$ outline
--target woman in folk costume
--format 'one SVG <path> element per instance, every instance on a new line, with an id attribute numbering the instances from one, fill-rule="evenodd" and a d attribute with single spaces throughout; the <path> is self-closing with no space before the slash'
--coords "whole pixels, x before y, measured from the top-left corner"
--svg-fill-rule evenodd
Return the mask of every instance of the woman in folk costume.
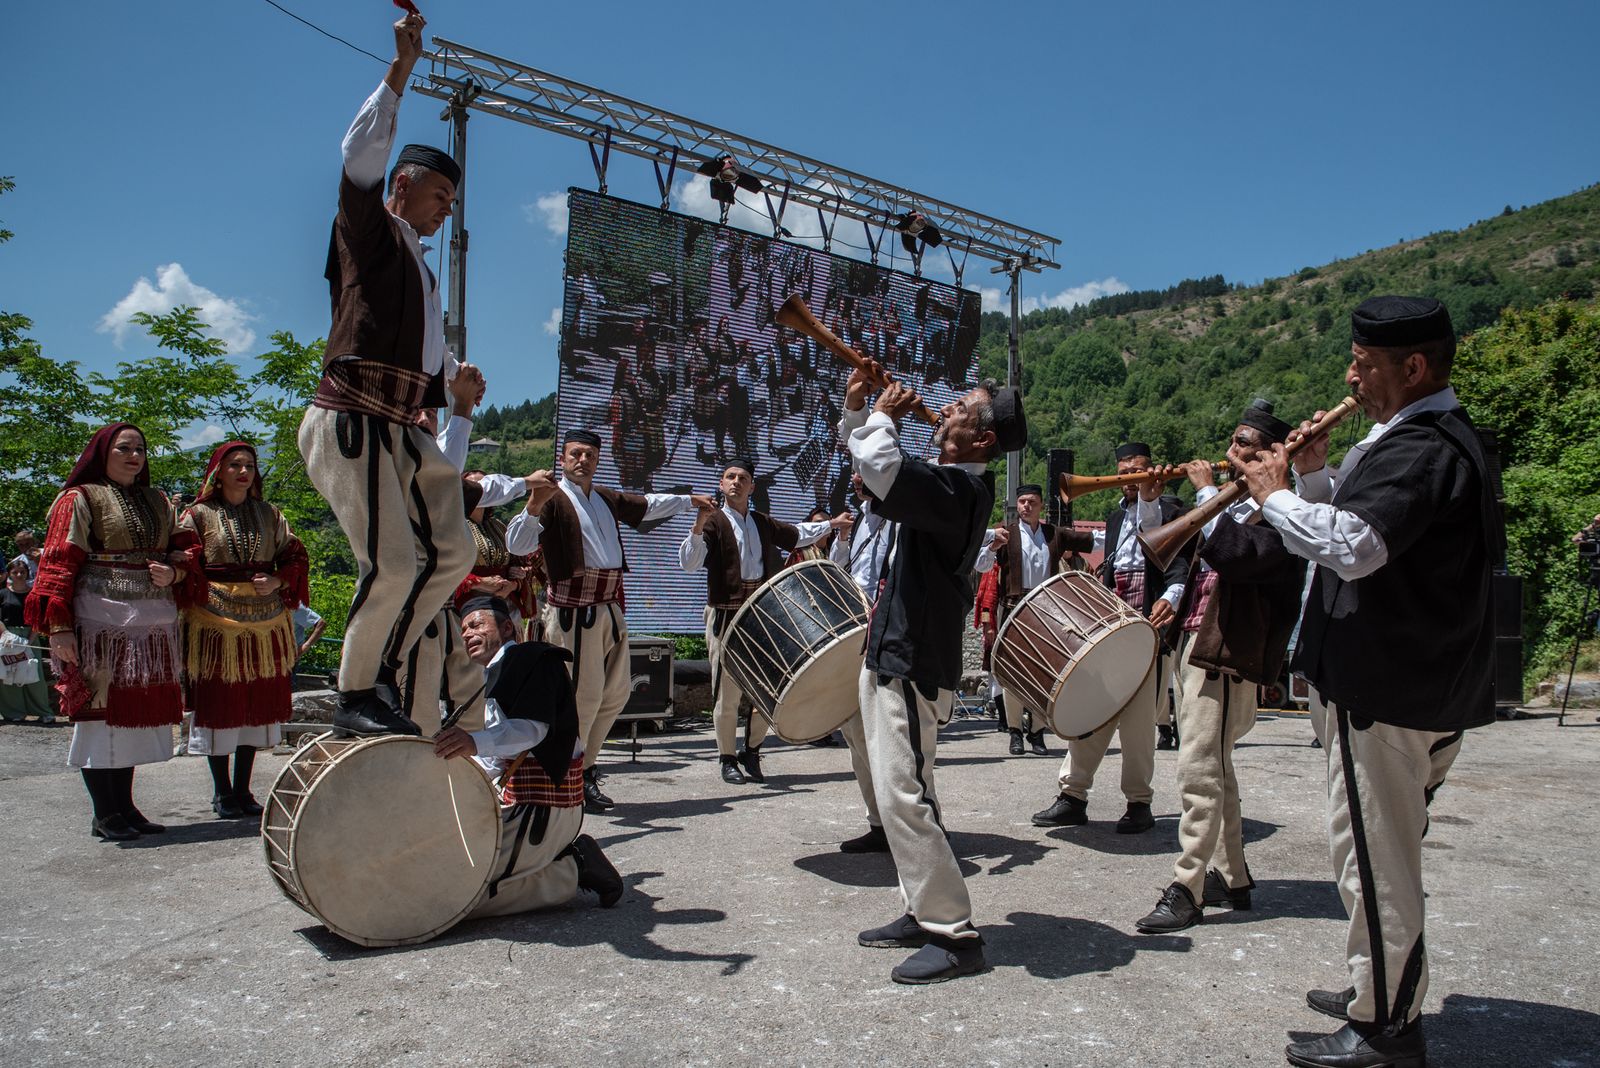
<path id="1" fill-rule="evenodd" d="M 468 526 L 477 554 L 473 569 L 457 588 L 454 599 L 458 611 L 463 611 L 467 601 L 475 597 L 495 597 L 504 600 L 512 608 L 512 620 L 519 639 L 525 635 L 527 619 L 538 619 L 537 584 L 528 557 L 509 553 L 506 544 L 506 523 L 493 515 L 493 509 L 479 507 L 483 492 L 479 484 L 469 479 L 463 479 L 463 502 Z"/>
<path id="2" fill-rule="evenodd" d="M 259 816 L 262 810 L 249 791 L 256 749 L 277 745 L 291 710 L 291 676 L 296 653 L 291 611 L 308 600 L 308 555 L 278 509 L 263 499 L 255 448 L 236 440 L 218 447 L 212 455 L 194 505 L 180 518 L 179 527 L 196 541 L 185 621 L 186 669 L 194 718 L 188 752 L 207 757 L 214 785 L 213 810 L 223 820 Z M 228 754 L 234 757 L 230 778 Z"/>
<path id="3" fill-rule="evenodd" d="M 837 531 L 831 531 L 822 540 L 809 545 L 797 548 L 789 553 L 784 563 L 785 567 L 808 561 L 825 559 L 829 558 L 829 552 L 838 534 Z M 831 512 L 826 508 L 819 505 L 807 515 L 806 522 L 827 521 L 833 518 Z"/>
<path id="4" fill-rule="evenodd" d="M 63 708 L 75 724 L 68 763 L 80 769 L 94 808 L 91 834 L 118 842 L 165 830 L 143 816 L 131 800 L 135 766 L 163 761 L 173 754 L 172 726 L 180 721 L 183 709 L 175 584 L 185 572 L 169 563 L 169 554 L 182 554 L 194 545 L 193 536 L 178 529 L 169 500 L 150 485 L 144 434 L 133 424 L 115 423 L 95 433 L 51 508 L 38 576 L 25 605 L 28 625 L 48 638 Z"/>

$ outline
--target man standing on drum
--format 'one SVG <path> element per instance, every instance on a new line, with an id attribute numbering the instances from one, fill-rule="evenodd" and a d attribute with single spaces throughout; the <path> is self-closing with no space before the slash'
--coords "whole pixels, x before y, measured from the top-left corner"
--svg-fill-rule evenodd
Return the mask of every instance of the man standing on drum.
<path id="1" fill-rule="evenodd" d="M 680 545 L 679 563 L 687 573 L 705 567 L 707 580 L 706 635 L 714 696 L 713 718 L 722 778 L 729 784 L 742 784 L 747 779 L 764 784 L 759 751 L 770 726 L 763 715 L 752 709 L 746 732 L 745 748 L 735 756 L 738 712 L 743 690 L 721 667 L 721 640 L 731 620 L 752 593 L 784 567 L 785 554 L 821 541 L 834 529 L 848 528 L 851 518 L 845 513 L 831 520 L 788 524 L 748 507 L 754 487 L 754 460 L 740 458 L 726 463 L 719 484 L 722 505 L 707 497 L 696 498 L 698 513 L 693 528 Z"/>
<path id="2" fill-rule="evenodd" d="M 470 732 L 453 726 L 437 736 L 433 751 L 443 759 L 471 756 L 500 787 L 504 829 L 486 893 L 470 916 L 504 915 L 565 904 L 580 888 L 596 892 L 603 907 L 615 906 L 624 891 L 623 879 L 591 836 L 581 834 L 583 745 L 566 665 L 570 655 L 544 642 L 517 643 L 509 606 L 500 598 L 478 597 L 463 605 L 463 641 L 470 659 L 485 671 L 486 713 L 484 729 Z"/>
<path id="3" fill-rule="evenodd" d="M 619 520 L 645 533 L 698 502 L 688 495 L 626 493 L 592 484 L 600 456 L 601 438 L 588 430 L 572 429 L 565 434 L 561 451 L 562 479 L 558 482 L 547 469 L 529 474 L 527 503 L 506 526 L 506 548 L 512 555 L 529 555 L 541 547 L 549 582 L 543 620 L 545 639 L 573 654 L 572 676 L 585 755 L 584 785 L 585 805 L 593 813 L 612 808 L 613 801 L 600 791 L 595 761 L 608 733 L 631 693 L 631 665 L 626 621 L 622 603 L 624 574 L 627 568 L 618 526 Z"/>
<path id="4" fill-rule="evenodd" d="M 938 449 L 937 464 L 909 457 L 901 449 L 897 422 L 920 402 L 916 392 L 890 382 L 869 415 L 865 402 L 883 371 L 871 362 L 867 373 L 857 369 L 849 379 L 839 432 L 879 514 L 896 524 L 883 585 L 873 611 L 859 688 L 860 710 L 880 815 L 900 881 L 905 914 L 884 926 L 859 933 L 863 946 L 916 948 L 916 952 L 891 971 L 893 981 L 912 984 L 934 983 L 985 970 L 983 939 L 972 923 L 970 899 L 944 827 L 932 777 L 938 729 L 950 716 L 961 669 L 961 635 L 973 598 L 972 573 L 994 502 L 994 480 L 986 465 L 993 456 L 1025 445 L 1026 433 L 1019 392 L 979 386 L 946 406 L 932 444 Z"/>
<path id="5" fill-rule="evenodd" d="M 1087 824 L 1087 795 L 1115 731 L 1120 740 L 1122 763 L 1121 785 L 1128 807 L 1116 825 L 1117 833 L 1142 833 L 1155 827 L 1152 810 L 1156 722 L 1161 705 L 1166 701 L 1166 657 L 1159 653 L 1139 691 L 1107 723 L 1086 737 L 1070 740 L 1059 776 L 1059 797 L 1047 808 L 1031 817 L 1035 826 L 1069 826 Z M 1104 531 L 1094 531 L 1094 549 L 1106 553 L 1105 582 L 1126 604 L 1145 615 L 1159 631 L 1172 622 L 1181 599 L 1192 547 L 1186 546 L 1164 572 L 1145 559 L 1136 535 L 1170 521 L 1188 510 L 1177 497 L 1163 494 L 1165 470 L 1151 467 L 1149 445 L 1132 441 L 1116 448 L 1118 474 L 1152 470 L 1151 480 L 1124 487 L 1124 500 L 1108 514 Z"/>
<path id="6" fill-rule="evenodd" d="M 1094 534 L 1042 522 L 1043 492 L 1039 484 L 1025 484 L 1018 488 L 1016 499 L 1017 521 L 993 529 L 978 560 L 978 570 L 983 571 L 991 560 L 1000 569 L 1001 599 L 998 619 L 1003 622 L 1024 595 L 1058 572 L 1062 557 L 1073 551 L 1085 552 L 1094 549 Z M 1002 693 L 996 696 L 1004 712 L 1010 737 L 1010 753 L 1020 756 L 1024 751 L 1023 719 L 1026 713 L 1032 730 L 1025 735 L 1035 754 L 1047 755 L 1039 709 L 1025 709 L 1020 696 Z"/>

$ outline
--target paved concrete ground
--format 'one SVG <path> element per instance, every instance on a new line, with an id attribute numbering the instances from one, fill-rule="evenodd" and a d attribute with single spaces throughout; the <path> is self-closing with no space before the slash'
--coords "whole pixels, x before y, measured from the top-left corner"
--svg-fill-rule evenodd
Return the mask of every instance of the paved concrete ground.
<path id="1" fill-rule="evenodd" d="M 463 925 L 428 946 L 376 951 L 345 946 L 277 893 L 252 826 L 212 821 L 204 762 L 187 758 L 138 772 L 137 799 L 172 832 L 123 847 L 91 840 L 81 781 L 63 769 L 67 729 L 0 727 L 0 854 L 7 858 L 0 1002 L 0 1064 L 391 1065 L 886 1064 L 1106 1065 L 1279 1064 L 1285 1040 L 1332 1029 L 1301 1002 L 1308 986 L 1342 987 L 1344 918 L 1325 868 L 1322 758 L 1302 717 L 1263 718 L 1238 754 L 1257 898 L 1254 912 L 1214 911 L 1206 924 L 1176 937 L 1137 936 L 1131 927 L 1168 881 L 1177 839 L 1173 754 L 1158 753 L 1157 830 L 1141 837 L 1115 835 L 1117 756 L 1109 757 L 1083 829 L 1041 831 L 1027 817 L 1052 798 L 1056 759 L 1005 757 L 1002 736 L 958 720 L 941 742 L 938 784 L 988 944 L 992 972 L 931 988 L 895 987 L 886 978 L 902 951 L 859 949 L 854 932 L 898 914 L 888 858 L 843 856 L 835 845 L 865 825 L 843 749 L 772 747 L 768 786 L 728 787 L 717 778 L 708 731 L 648 738 L 639 763 L 607 749 L 608 790 L 624 804 L 587 825 L 628 878 L 629 892 L 614 911 L 584 901 L 552 912 Z M 1436 1066 L 1600 1065 L 1600 921 L 1594 824 L 1600 729 L 1589 712 L 1561 731 L 1551 718 L 1501 724 L 1472 735 L 1436 807 L 1427 849 L 1432 980 L 1426 1019 Z M 285 758 L 263 757 L 256 777 L 262 791 Z"/>

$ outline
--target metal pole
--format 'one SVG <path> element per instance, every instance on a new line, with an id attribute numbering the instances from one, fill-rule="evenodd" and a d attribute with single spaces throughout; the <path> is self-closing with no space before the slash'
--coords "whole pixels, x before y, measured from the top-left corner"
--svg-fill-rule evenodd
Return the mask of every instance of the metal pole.
<path id="1" fill-rule="evenodd" d="M 469 236 L 466 225 L 465 187 L 467 180 L 467 143 L 468 97 L 464 90 L 457 90 L 443 117 L 452 123 L 453 140 L 452 155 L 462 174 L 456 190 L 447 272 L 447 305 L 444 330 L 445 342 L 453 351 L 456 359 L 463 362 L 467 361 L 466 306 L 466 273 Z"/>
<path id="2" fill-rule="evenodd" d="M 1019 345 L 1020 335 L 1020 279 L 1023 265 L 1021 260 L 1013 258 L 1007 262 L 1011 279 L 1010 296 L 1010 322 L 1006 386 L 1013 388 L 1018 388 L 1020 377 Z M 1016 521 L 1015 491 L 1020 479 L 1020 452 L 1014 451 L 1006 455 L 1005 502 L 1005 518 L 1008 523 Z"/>

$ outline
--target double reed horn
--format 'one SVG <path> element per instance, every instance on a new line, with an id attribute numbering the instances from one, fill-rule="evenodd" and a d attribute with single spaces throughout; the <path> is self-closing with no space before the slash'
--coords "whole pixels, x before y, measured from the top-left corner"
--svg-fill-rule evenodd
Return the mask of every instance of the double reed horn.
<path id="1" fill-rule="evenodd" d="M 853 367 L 868 375 L 879 389 L 885 388 L 895 380 L 886 374 L 873 372 L 868 360 L 836 336 L 813 315 L 800 295 L 790 295 L 773 317 L 776 322 L 811 337 Z M 930 426 L 937 427 L 941 421 L 940 417 L 919 400 L 911 412 Z"/>
<path id="2" fill-rule="evenodd" d="M 1213 497 L 1170 522 L 1147 532 L 1140 532 L 1137 536 L 1147 560 L 1162 571 L 1171 564 L 1186 543 L 1229 506 L 1248 492 L 1245 482 L 1240 479 L 1228 483 Z M 1309 432 L 1285 450 L 1291 458 L 1309 443 L 1326 435 L 1347 417 L 1359 410 L 1359 403 L 1352 397 L 1347 397 L 1312 426 Z"/>
<path id="3" fill-rule="evenodd" d="M 1063 503 L 1070 503 L 1078 497 L 1104 489 L 1134 485 L 1147 482 L 1153 477 L 1159 477 L 1164 481 L 1173 481 L 1188 477 L 1181 467 L 1163 475 L 1158 467 L 1146 471 L 1104 476 L 1080 476 L 1069 473 L 1062 473 L 1059 479 L 1058 494 Z M 1224 460 L 1210 464 L 1214 475 L 1231 469 L 1229 462 Z"/>

